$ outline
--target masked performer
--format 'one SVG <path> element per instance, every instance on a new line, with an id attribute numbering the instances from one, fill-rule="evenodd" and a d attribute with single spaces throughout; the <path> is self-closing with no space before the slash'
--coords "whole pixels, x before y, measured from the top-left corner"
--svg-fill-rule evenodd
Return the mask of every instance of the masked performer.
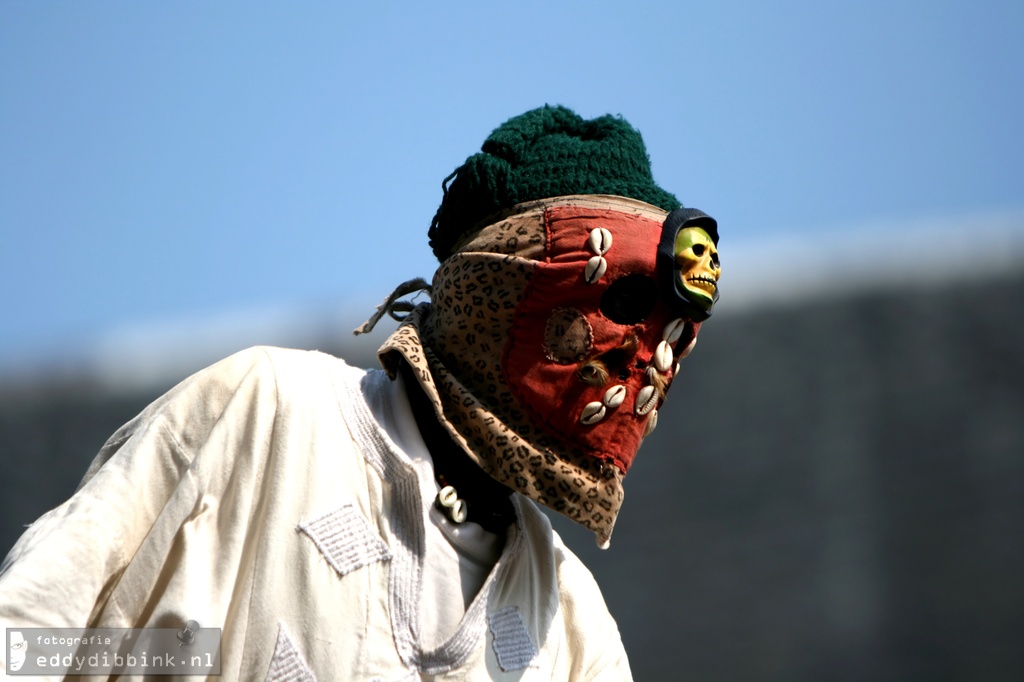
<path id="1" fill-rule="evenodd" d="M 507 121 L 449 179 L 428 236 L 440 263 L 431 283 L 416 279 L 401 285 L 360 332 L 388 313 L 403 322 L 378 352 L 384 369 L 366 372 L 321 353 L 265 348 L 245 350 L 187 379 L 115 434 L 101 451 L 74 497 L 33 524 L 8 556 L 0 576 L 0 622 L 7 626 L 182 627 L 187 621 L 222 630 L 222 674 L 230 678 L 303 679 L 629 679 L 628 663 L 617 628 L 591 575 L 554 532 L 538 503 L 587 527 L 606 548 L 623 499 L 623 481 L 645 436 L 655 428 L 664 396 L 718 296 L 717 223 L 655 185 L 641 135 L 620 117 L 585 120 L 563 107 L 542 107 Z M 431 301 L 414 305 L 401 298 L 423 289 Z"/>

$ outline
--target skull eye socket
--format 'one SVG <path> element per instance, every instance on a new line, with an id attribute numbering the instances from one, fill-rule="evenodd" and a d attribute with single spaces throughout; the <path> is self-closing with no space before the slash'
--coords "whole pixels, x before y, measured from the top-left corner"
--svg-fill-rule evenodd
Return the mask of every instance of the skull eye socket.
<path id="1" fill-rule="evenodd" d="M 615 280 L 602 295 L 600 303 L 600 310 L 606 317 L 617 324 L 630 325 L 642 322 L 651 314 L 656 305 L 658 293 L 657 283 L 650 277 L 640 274 L 630 274 Z"/>

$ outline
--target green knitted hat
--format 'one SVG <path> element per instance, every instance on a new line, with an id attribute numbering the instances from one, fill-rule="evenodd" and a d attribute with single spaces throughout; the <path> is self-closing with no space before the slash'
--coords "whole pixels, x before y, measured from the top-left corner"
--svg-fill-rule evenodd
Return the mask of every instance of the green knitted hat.
<path id="1" fill-rule="evenodd" d="M 640 133 L 621 117 L 607 115 L 586 121 L 567 107 L 545 106 L 510 119 L 492 132 L 482 146 L 482 152 L 469 157 L 444 183 L 444 197 L 428 232 L 431 247 L 440 261 L 445 260 L 460 241 L 480 227 L 485 220 L 502 210 L 523 202 L 545 198 L 577 194 L 608 194 L 634 198 L 671 211 L 681 206 L 677 199 L 654 183 L 646 150 Z"/>

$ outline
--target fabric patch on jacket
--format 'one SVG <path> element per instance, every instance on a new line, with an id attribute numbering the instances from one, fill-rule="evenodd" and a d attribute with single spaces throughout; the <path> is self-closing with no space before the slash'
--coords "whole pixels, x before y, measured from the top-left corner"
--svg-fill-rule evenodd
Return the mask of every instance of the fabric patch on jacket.
<path id="1" fill-rule="evenodd" d="M 523 621 L 517 606 L 509 606 L 489 614 L 488 619 L 490 630 L 493 636 L 492 646 L 502 670 L 506 672 L 520 670 L 530 667 L 537 655 L 537 650 Z"/>
<path id="2" fill-rule="evenodd" d="M 315 682 L 315 678 L 312 672 L 284 630 L 283 626 L 279 626 L 279 632 L 274 652 L 266 678 L 266 682 Z"/>
<path id="3" fill-rule="evenodd" d="M 370 525 L 364 516 L 349 503 L 340 508 L 310 521 L 299 524 L 298 529 L 310 538 L 331 566 L 342 576 L 352 571 L 375 562 L 392 559 L 387 546 Z"/>

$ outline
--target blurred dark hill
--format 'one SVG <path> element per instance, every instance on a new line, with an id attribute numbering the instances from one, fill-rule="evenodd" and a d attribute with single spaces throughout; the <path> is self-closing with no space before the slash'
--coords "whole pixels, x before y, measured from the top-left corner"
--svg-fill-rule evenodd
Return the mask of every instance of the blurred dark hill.
<path id="1" fill-rule="evenodd" d="M 595 573 L 622 631 L 637 680 L 1021 680 L 1024 672 L 1024 270 L 1018 272 L 954 283 L 869 289 L 787 306 L 777 305 L 717 316 L 708 322 L 627 482 L 627 500 L 609 552 L 598 551 L 588 533 L 556 518 L 555 525 Z M 0 390 L 0 547 L 9 548 L 25 525 L 72 493 L 93 454 L 113 431 L 169 386 L 115 393 L 83 377 Z M 372 356 L 353 357 L 347 346 L 319 345 L 365 364 Z"/>

